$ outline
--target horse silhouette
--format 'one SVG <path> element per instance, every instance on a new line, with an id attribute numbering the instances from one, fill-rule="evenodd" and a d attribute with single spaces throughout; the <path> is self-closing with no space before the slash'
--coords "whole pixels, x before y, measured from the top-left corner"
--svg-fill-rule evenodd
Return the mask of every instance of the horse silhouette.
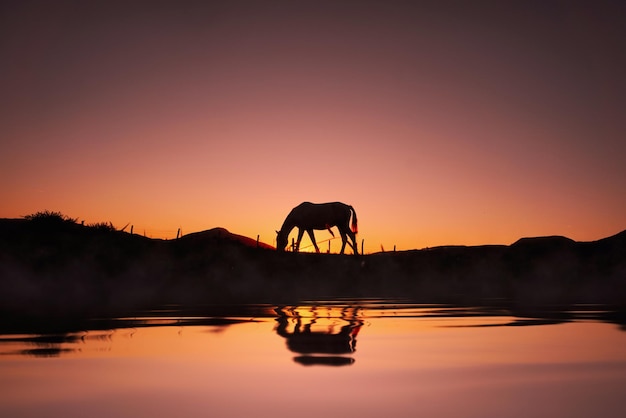
<path id="1" fill-rule="evenodd" d="M 355 255 L 358 254 L 355 234 L 358 232 L 357 217 L 355 210 L 352 206 L 339 202 L 325 203 L 317 204 L 305 201 L 291 210 L 277 234 L 277 244 L 276 249 L 283 252 L 287 245 L 289 234 L 294 227 L 299 228 L 297 240 L 294 251 L 299 251 L 300 243 L 305 230 L 307 232 L 317 253 L 319 253 L 319 249 L 314 236 L 314 230 L 319 230 L 328 229 L 332 235 L 331 227 L 336 226 L 338 229 L 342 239 L 342 245 L 340 254 L 343 254 L 347 243 L 351 246 Z M 350 219 L 352 215 L 352 223 L 350 228 Z M 347 240 L 348 236 L 352 242 Z"/>
<path id="2" fill-rule="evenodd" d="M 316 308 L 311 308 L 312 317 L 304 318 L 292 309 L 281 307 L 274 309 L 278 316 L 276 320 L 278 324 L 275 330 L 278 335 L 286 339 L 287 346 L 290 351 L 299 354 L 293 361 L 305 365 L 321 365 L 340 366 L 353 364 L 355 359 L 350 356 L 356 351 L 356 339 L 363 322 L 358 316 L 358 308 L 351 307 L 342 309 L 340 317 L 334 317 L 329 323 L 329 318 L 317 317 Z M 344 323 L 337 332 L 336 328 L 336 322 Z"/>

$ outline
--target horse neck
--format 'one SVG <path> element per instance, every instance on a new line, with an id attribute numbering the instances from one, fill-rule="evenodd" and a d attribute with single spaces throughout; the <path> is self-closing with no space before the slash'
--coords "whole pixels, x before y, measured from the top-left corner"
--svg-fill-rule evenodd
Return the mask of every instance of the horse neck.
<path id="1" fill-rule="evenodd" d="M 281 233 L 288 235 L 291 231 L 296 225 L 296 224 L 291 215 L 292 214 L 288 215 L 283 224 L 280 230 Z"/>

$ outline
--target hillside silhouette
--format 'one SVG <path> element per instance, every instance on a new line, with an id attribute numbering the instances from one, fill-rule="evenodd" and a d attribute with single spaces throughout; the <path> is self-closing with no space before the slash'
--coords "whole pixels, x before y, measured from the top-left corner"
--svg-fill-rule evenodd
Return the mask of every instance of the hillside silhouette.
<path id="1" fill-rule="evenodd" d="M 33 316 L 86 316 L 148 308 L 169 304 L 244 303 L 293 303 L 303 300 L 338 298 L 409 298 L 415 302 L 484 304 L 496 300 L 520 307 L 590 303 L 626 307 L 626 231 L 594 242 L 577 242 L 561 236 L 522 238 L 511 245 L 451 246 L 354 256 L 350 255 L 276 252 L 271 246 L 220 228 L 189 234 L 174 240 L 153 239 L 120 231 L 107 224 L 87 226 L 59 216 L 42 216 L 25 219 L 0 219 L 0 313 Z"/>

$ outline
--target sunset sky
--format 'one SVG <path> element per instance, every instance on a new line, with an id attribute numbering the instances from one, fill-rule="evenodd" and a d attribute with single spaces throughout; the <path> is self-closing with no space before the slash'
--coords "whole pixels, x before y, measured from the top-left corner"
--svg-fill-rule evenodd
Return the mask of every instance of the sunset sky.
<path id="1" fill-rule="evenodd" d="M 218 226 L 272 244 L 286 214 L 301 201 L 342 201 L 355 207 L 366 252 L 444 245 L 509 244 L 524 236 L 563 235 L 582 241 L 597 240 L 626 229 L 626 2 L 620 1 L 268 1 L 15 1 L 0 2 L 0 217 L 15 218 L 43 210 L 58 211 L 89 223 L 109 221 L 120 228 L 130 222 L 136 232 L 165 239 Z M 319 231 L 318 242 L 331 237 L 326 231 Z"/>

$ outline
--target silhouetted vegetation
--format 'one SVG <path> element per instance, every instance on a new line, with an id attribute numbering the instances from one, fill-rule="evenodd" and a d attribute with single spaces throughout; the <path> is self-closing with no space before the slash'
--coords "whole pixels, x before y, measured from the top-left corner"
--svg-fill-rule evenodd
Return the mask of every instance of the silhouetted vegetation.
<path id="1" fill-rule="evenodd" d="M 40 211 L 33 214 L 25 215 L 24 218 L 29 221 L 37 223 L 41 225 L 53 225 L 74 224 L 77 222 L 77 218 L 72 218 L 61 213 L 61 212 L 45 210 L 46 211 Z"/>
<path id="2" fill-rule="evenodd" d="M 118 230 L 113 226 L 114 225 L 110 222 L 97 222 L 99 223 L 88 224 L 89 227 L 97 230 L 110 232 Z"/>

